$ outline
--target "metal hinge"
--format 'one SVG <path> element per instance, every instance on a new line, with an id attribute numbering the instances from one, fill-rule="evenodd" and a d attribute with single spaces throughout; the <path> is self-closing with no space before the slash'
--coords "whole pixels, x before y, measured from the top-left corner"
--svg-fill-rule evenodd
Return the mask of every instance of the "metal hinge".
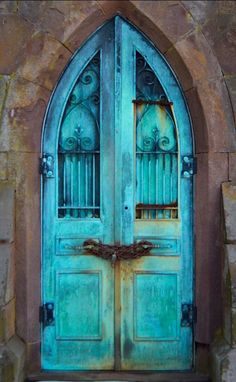
<path id="1" fill-rule="evenodd" d="M 183 156 L 182 159 L 182 172 L 181 170 L 182 177 L 186 178 L 190 178 L 192 176 L 197 173 L 197 158 L 192 156 Z"/>
<path id="2" fill-rule="evenodd" d="M 54 303 L 50 302 L 44 304 L 39 307 L 39 322 L 43 324 L 43 327 L 49 326 L 53 324 L 54 322 Z"/>
<path id="3" fill-rule="evenodd" d="M 190 327 L 195 323 L 197 322 L 197 307 L 192 304 L 188 304 L 184 303 L 181 308 L 182 313 L 181 322 L 181 326 L 184 327 Z"/>
<path id="4" fill-rule="evenodd" d="M 40 166 L 39 171 L 44 177 L 49 178 L 53 178 L 54 176 L 54 157 L 50 154 L 44 153 L 40 159 Z"/>

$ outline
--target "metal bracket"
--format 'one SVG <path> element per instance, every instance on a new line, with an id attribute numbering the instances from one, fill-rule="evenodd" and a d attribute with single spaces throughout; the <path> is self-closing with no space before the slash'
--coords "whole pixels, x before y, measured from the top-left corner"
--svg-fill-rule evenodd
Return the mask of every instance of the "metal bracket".
<path id="1" fill-rule="evenodd" d="M 52 155 L 50 154 L 44 153 L 40 159 L 40 174 L 47 178 L 53 178 L 54 176 L 54 159 Z"/>
<path id="2" fill-rule="evenodd" d="M 197 308 L 192 304 L 188 304 L 184 303 L 181 307 L 182 314 L 181 321 L 181 327 L 191 327 L 197 320 Z"/>
<path id="3" fill-rule="evenodd" d="M 182 159 L 182 173 L 181 171 L 182 177 L 186 178 L 190 178 L 192 176 L 197 173 L 197 158 L 192 156 L 183 156 Z"/>
<path id="4" fill-rule="evenodd" d="M 50 302 L 48 303 L 46 303 L 39 307 L 39 322 L 43 324 L 43 327 L 49 326 L 53 324 L 55 320 L 54 319 L 54 303 Z"/>

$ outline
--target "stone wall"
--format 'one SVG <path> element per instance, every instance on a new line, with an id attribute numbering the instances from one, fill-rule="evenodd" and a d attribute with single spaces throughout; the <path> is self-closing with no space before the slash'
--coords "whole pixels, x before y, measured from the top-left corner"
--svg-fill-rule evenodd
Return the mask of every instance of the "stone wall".
<path id="1" fill-rule="evenodd" d="M 211 348 L 212 354 L 212 376 L 214 382 L 235 382 L 236 378 L 236 223 L 236 182 L 229 182 L 227 183 L 223 183 L 222 188 L 223 200 L 224 222 L 223 226 L 224 232 L 224 255 L 223 259 L 224 263 L 223 282 L 223 326 L 222 330 L 219 330 L 215 340 Z"/>
<path id="2" fill-rule="evenodd" d="M 7 198 L 13 195 L 10 210 L 15 208 L 15 227 L 12 237 L 1 243 L 0 263 L 9 268 L 9 283 L 4 279 L 4 288 L 8 285 L 7 293 L 0 291 L 0 323 L 7 308 L 11 311 L 11 318 L 0 332 L 1 341 L 5 350 L 10 340 L 18 342 L 15 332 L 26 344 L 26 374 L 40 369 L 40 333 L 38 319 L 38 307 L 40 303 L 40 180 L 38 165 L 41 147 L 41 136 L 44 114 L 51 94 L 62 71 L 73 53 L 98 27 L 118 13 L 129 20 L 149 37 L 171 65 L 181 83 L 192 117 L 198 163 L 198 173 L 196 177 L 195 210 L 196 260 L 196 301 L 198 308 L 198 320 L 195 339 L 198 344 L 199 353 L 211 343 L 215 332 L 222 324 L 222 250 L 220 199 L 221 182 L 236 180 L 236 141 L 235 137 L 236 101 L 236 78 L 235 29 L 236 1 L 96 1 L 0 1 L 0 182 L 4 190 L 9 188 L 9 192 L 2 191 L 3 208 L 7 207 Z M 0 280 L 5 275 L 5 271 L 0 274 Z M 14 283 L 16 292 L 11 291 Z M 16 321 L 13 317 L 16 310 Z"/>

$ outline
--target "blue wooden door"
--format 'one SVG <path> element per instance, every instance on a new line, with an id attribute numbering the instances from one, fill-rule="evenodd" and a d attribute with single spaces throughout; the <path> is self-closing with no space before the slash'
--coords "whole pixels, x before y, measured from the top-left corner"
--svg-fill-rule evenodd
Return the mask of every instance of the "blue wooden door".
<path id="1" fill-rule="evenodd" d="M 75 55 L 64 72 L 52 96 L 45 120 L 42 150 L 44 154 L 43 166 L 42 257 L 42 368 L 52 370 L 182 370 L 192 368 L 192 324 L 188 322 L 188 310 L 193 301 L 192 183 L 191 164 L 193 147 L 190 122 L 184 99 L 177 80 L 163 58 L 147 39 L 132 26 L 118 16 L 94 34 Z M 131 252 L 128 259 L 117 258 L 115 252 L 108 260 L 102 251 L 98 257 L 84 249 L 83 245 L 88 239 L 112 251 L 113 245 L 119 248 L 146 241 L 150 247 L 145 256 L 135 258 Z"/>

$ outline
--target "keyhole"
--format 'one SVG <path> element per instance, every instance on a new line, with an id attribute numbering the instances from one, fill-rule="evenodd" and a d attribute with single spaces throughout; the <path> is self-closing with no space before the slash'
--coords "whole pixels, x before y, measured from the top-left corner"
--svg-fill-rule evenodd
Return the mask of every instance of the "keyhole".
<path id="1" fill-rule="evenodd" d="M 128 206 L 125 206 L 125 210 L 128 210 Z"/>

